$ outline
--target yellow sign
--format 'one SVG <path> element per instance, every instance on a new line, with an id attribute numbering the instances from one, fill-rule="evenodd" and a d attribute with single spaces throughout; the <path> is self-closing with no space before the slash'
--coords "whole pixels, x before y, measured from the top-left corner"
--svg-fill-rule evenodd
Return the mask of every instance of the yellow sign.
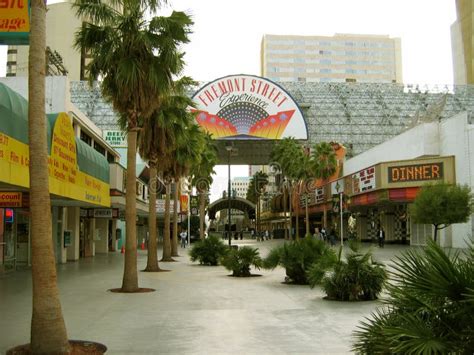
<path id="1" fill-rule="evenodd" d="M 20 192 L 0 192 L 0 207 L 22 207 L 22 193 Z"/>
<path id="2" fill-rule="evenodd" d="M 49 181 L 49 185 L 50 193 L 57 195 L 106 207 L 110 207 L 110 203 L 109 184 L 102 181 L 83 172 L 79 171 L 77 164 L 77 160 L 75 140 L 73 129 L 69 118 L 66 113 L 59 113 L 53 129 L 53 133 L 51 149 L 51 155 L 48 159 Z M 29 188 L 29 146 L 15 139 L 4 134 L 0 133 L 0 181 L 17 186 Z"/>
<path id="3" fill-rule="evenodd" d="M 30 28 L 28 2 L 27 0 L 0 0 L 0 32 L 29 32 Z"/>

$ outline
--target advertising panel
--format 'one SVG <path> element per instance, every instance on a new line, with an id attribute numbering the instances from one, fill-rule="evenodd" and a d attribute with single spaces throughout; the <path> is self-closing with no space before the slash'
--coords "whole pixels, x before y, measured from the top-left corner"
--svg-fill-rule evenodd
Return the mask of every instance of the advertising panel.
<path id="1" fill-rule="evenodd" d="M 29 14 L 29 4 L 28 0 L 0 0 L 0 44 L 19 45 L 24 45 L 28 44 L 30 27 Z"/>
<path id="2" fill-rule="evenodd" d="M 198 124 L 211 134 L 214 139 L 228 138 L 239 139 L 280 139 L 291 136 L 297 139 L 307 140 L 307 129 L 302 112 L 290 94 L 277 84 L 265 78 L 242 74 L 220 78 L 206 85 L 196 92 L 193 99 L 197 106 L 196 117 Z"/>
<path id="3" fill-rule="evenodd" d="M 22 207 L 22 193 L 20 192 L 0 192 L 0 206 L 1 208 L 6 207 Z"/>
<path id="4" fill-rule="evenodd" d="M 115 148 L 127 148 L 127 137 L 126 132 L 124 132 L 120 130 L 104 130 L 103 133 L 103 137 L 107 143 L 111 146 Z"/>
<path id="5" fill-rule="evenodd" d="M 49 184 L 50 193 L 80 201 L 88 202 L 106 207 L 110 206 L 109 184 L 102 181 L 79 170 L 77 164 L 77 159 L 75 139 L 71 121 L 66 113 L 59 113 L 54 125 L 52 137 L 51 154 L 48 158 Z M 29 187 L 29 146 L 0 132 L 0 181 L 8 183 L 16 186 Z"/>
<path id="6" fill-rule="evenodd" d="M 191 214 L 192 215 L 194 216 L 199 215 L 199 197 L 197 196 L 191 196 L 190 204 Z"/>

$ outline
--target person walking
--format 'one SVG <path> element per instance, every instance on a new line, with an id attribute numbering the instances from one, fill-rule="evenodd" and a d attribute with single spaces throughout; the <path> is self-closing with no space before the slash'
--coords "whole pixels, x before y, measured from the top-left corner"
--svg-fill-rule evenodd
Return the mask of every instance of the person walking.
<path id="1" fill-rule="evenodd" d="M 385 237 L 385 232 L 382 226 L 380 226 L 379 231 L 377 233 L 378 237 L 379 247 L 383 248 L 384 247 Z"/>
<path id="2" fill-rule="evenodd" d="M 187 237 L 187 232 L 183 230 L 180 234 L 181 242 L 181 248 L 185 248 L 186 247 L 187 239 L 186 241 Z"/>

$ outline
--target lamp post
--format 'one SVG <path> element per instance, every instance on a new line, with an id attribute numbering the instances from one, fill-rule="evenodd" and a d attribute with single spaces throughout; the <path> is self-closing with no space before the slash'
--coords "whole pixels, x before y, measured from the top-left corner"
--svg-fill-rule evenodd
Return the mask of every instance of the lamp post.
<path id="1" fill-rule="evenodd" d="M 341 191 L 340 194 L 340 228 L 341 242 L 341 246 L 343 246 L 343 191 Z"/>
<path id="2" fill-rule="evenodd" d="M 232 146 L 230 145 L 226 145 L 226 149 L 228 153 L 228 204 L 228 242 L 229 248 L 231 245 L 231 176 L 230 159 L 232 150 Z"/>

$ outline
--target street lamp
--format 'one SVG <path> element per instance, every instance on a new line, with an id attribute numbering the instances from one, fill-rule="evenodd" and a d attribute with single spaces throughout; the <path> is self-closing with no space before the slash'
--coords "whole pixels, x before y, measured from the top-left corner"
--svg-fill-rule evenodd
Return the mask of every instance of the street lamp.
<path id="1" fill-rule="evenodd" d="M 226 145 L 225 147 L 228 153 L 228 196 L 227 194 L 228 202 L 228 242 L 229 248 L 231 245 L 231 176 L 230 159 L 232 150 L 232 146 L 230 145 Z"/>

